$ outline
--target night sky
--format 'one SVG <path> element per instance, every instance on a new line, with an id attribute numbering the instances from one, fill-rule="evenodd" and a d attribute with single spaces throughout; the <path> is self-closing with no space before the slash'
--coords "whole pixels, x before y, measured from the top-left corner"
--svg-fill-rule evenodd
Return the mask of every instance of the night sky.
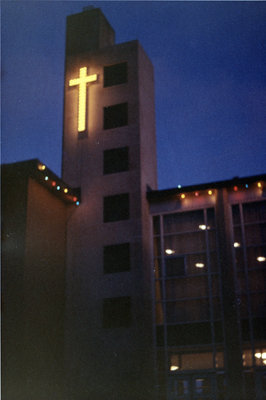
<path id="1" fill-rule="evenodd" d="M 233 178 L 237 176 L 246 176 L 266 173 L 266 2 L 140 2 L 119 2 L 37 1 L 31 2 L 2 1 L 2 163 L 38 158 L 60 176 L 62 135 L 65 33 L 66 16 L 82 11 L 85 6 L 92 5 L 100 7 L 116 32 L 116 43 L 138 39 L 153 63 L 155 72 L 157 147 L 159 189 L 161 189 Z"/>

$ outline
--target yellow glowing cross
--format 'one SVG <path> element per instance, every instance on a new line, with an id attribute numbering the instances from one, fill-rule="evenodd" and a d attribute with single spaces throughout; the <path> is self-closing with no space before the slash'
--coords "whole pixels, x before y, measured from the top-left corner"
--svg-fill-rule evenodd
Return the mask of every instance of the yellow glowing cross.
<path id="1" fill-rule="evenodd" d="M 93 82 L 97 80 L 97 74 L 89 75 L 87 77 L 87 67 L 82 67 L 84 68 L 80 68 L 79 78 L 69 80 L 69 86 L 74 86 L 79 85 L 79 93 L 78 114 L 78 132 L 82 132 L 85 131 L 86 127 L 86 89 L 87 83 Z"/>

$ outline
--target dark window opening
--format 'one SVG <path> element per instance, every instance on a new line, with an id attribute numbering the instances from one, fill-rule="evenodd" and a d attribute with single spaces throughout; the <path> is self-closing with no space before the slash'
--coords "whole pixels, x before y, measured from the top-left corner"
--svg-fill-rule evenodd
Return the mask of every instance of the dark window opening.
<path id="1" fill-rule="evenodd" d="M 129 167 L 129 151 L 128 147 L 124 147 L 122 148 L 112 149 L 104 151 L 104 164 L 103 166 L 104 174 L 110 174 L 119 172 L 128 171 Z"/>
<path id="2" fill-rule="evenodd" d="M 119 104 L 107 107 L 104 107 L 104 129 L 110 129 L 124 126 L 128 124 L 128 104 L 126 103 L 123 103 Z"/>
<path id="3" fill-rule="evenodd" d="M 106 328 L 127 327 L 130 326 L 131 320 L 131 301 L 130 297 L 120 297 L 116 298 L 107 298 L 103 300 L 103 327 Z"/>
<path id="4" fill-rule="evenodd" d="M 108 66 L 104 67 L 104 87 L 106 87 L 120 84 L 127 83 L 127 62 L 123 62 L 123 63 L 116 64 L 111 66 Z"/>
<path id="5" fill-rule="evenodd" d="M 113 273 L 126 271 L 130 270 L 130 244 L 128 243 L 125 243 L 121 244 L 105 246 L 104 249 L 104 273 Z"/>
<path id="6" fill-rule="evenodd" d="M 173 257 L 165 258 L 165 264 L 166 272 L 166 276 L 184 276 L 185 274 L 185 257 L 181 256 L 177 257 Z"/>
<path id="7" fill-rule="evenodd" d="M 112 222 L 121 220 L 125 220 L 129 219 L 129 194 L 125 193 L 127 194 L 123 194 L 117 195 L 104 197 L 104 222 Z"/>

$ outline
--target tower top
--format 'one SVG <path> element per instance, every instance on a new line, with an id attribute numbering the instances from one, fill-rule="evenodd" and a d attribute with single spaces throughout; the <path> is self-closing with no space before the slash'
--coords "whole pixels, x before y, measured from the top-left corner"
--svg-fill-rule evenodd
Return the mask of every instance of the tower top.
<path id="1" fill-rule="evenodd" d="M 102 12 L 99 8 L 95 9 L 86 9 L 82 12 L 77 14 L 71 15 L 67 17 L 66 53 L 67 56 L 86 52 L 96 50 L 104 47 L 113 45 L 115 40 L 115 33 Z"/>

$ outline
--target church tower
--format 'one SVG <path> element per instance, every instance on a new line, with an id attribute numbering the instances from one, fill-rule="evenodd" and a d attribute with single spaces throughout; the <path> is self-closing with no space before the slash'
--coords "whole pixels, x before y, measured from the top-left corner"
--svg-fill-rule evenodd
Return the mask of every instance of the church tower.
<path id="1" fill-rule="evenodd" d="M 138 41 L 119 44 L 114 44 L 114 31 L 99 9 L 91 9 L 68 17 L 65 68 L 63 151 L 62 176 L 70 185 L 81 189 L 81 204 L 69 216 L 67 233 L 66 320 L 65 340 L 67 377 L 67 388 L 70 399 L 133 400 L 152 398 L 153 375 L 152 294 L 151 275 L 152 257 L 150 243 L 152 232 L 146 191 L 157 188 L 153 67 Z"/>

